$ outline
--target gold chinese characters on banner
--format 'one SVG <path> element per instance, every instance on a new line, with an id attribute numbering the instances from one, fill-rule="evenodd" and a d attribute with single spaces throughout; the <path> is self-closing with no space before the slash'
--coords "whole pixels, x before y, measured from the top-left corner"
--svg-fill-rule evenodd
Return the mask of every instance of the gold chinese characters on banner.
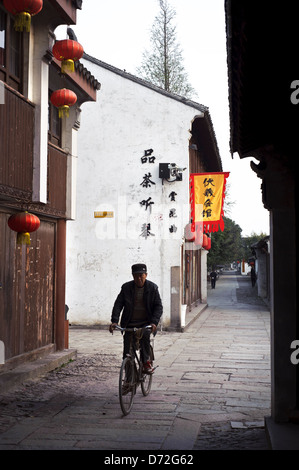
<path id="1" fill-rule="evenodd" d="M 225 194 L 226 180 L 229 176 L 229 172 L 219 172 L 215 173 L 195 173 L 190 175 L 190 194 L 191 216 L 191 231 L 194 232 L 196 223 L 202 223 L 203 231 L 208 232 L 213 232 L 218 231 L 219 227 L 222 231 L 224 230 L 223 211 L 223 206 Z"/>

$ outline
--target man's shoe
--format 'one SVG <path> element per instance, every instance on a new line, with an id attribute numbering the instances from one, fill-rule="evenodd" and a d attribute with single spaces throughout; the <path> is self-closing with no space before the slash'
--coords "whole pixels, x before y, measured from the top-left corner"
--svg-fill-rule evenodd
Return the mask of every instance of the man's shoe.
<path id="1" fill-rule="evenodd" d="M 147 362 L 143 364 L 143 373 L 146 374 L 153 374 L 154 370 L 152 366 L 152 363 L 149 361 L 147 361 Z"/>

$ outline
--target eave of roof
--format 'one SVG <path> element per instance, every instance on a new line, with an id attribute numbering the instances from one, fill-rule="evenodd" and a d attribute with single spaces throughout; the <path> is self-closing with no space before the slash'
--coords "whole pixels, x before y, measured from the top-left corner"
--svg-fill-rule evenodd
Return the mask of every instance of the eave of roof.
<path id="1" fill-rule="evenodd" d="M 75 61 L 75 70 L 73 73 L 65 72 L 67 79 L 76 85 L 82 91 L 86 98 L 81 102 L 88 101 L 96 101 L 97 95 L 96 91 L 100 90 L 101 86 L 100 82 L 94 77 L 91 73 L 80 61 Z M 52 63 L 58 71 L 60 70 L 61 62 L 54 57 L 52 59 Z"/>
<path id="2" fill-rule="evenodd" d="M 297 136 L 299 106 L 294 106 L 290 99 L 291 92 L 290 87 L 292 81 L 298 79 L 298 68 L 296 60 L 291 59 L 297 55 L 297 47 L 299 36 L 298 28 L 299 2 L 286 0 L 283 4 L 269 0 L 225 0 L 229 94 L 230 118 L 230 141 L 231 153 L 238 152 L 240 158 L 258 154 L 259 149 L 269 146 L 273 146 L 280 152 L 287 154 L 293 158 L 298 151 L 299 142 Z"/>

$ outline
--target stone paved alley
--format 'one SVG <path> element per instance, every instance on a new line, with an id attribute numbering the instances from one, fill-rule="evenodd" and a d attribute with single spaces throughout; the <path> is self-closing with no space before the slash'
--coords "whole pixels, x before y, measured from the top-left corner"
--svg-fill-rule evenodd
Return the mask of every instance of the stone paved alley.
<path id="1" fill-rule="evenodd" d="M 122 417 L 118 399 L 118 376 L 122 350 L 122 337 L 117 331 L 112 337 L 107 330 L 95 329 L 70 328 L 70 348 L 77 348 L 77 359 L 64 366 L 37 379 L 26 382 L 9 391 L 0 394 L 0 449 L 56 449 L 153 450 L 268 449 L 264 428 L 264 417 L 270 415 L 270 371 L 269 310 L 252 289 L 249 277 L 226 274 L 220 277 L 215 290 L 209 290 L 208 307 L 200 315 L 183 333 L 159 332 L 155 340 L 155 353 L 157 368 L 154 375 L 151 393 L 148 397 L 143 397 L 139 388 L 130 415 Z M 107 312 L 108 322 L 111 315 Z"/>

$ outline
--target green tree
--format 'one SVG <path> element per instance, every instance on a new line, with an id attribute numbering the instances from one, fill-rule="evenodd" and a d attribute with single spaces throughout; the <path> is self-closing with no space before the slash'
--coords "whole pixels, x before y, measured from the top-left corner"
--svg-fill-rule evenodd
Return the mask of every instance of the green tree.
<path id="1" fill-rule="evenodd" d="M 253 255 L 251 248 L 252 245 L 267 236 L 265 233 L 258 234 L 254 232 L 248 237 L 242 237 L 241 234 L 242 230 L 239 225 L 229 218 L 224 216 L 225 228 L 223 232 L 219 231 L 211 234 L 211 248 L 208 255 L 208 264 L 209 268 L 215 267 L 221 265 L 231 264 L 235 261 L 240 261 L 244 259 L 247 262 Z"/>
<path id="2" fill-rule="evenodd" d="M 176 27 L 173 22 L 176 15 L 175 10 L 169 5 L 167 0 L 159 0 L 160 10 L 154 21 L 151 31 L 151 50 L 144 50 L 141 66 L 137 68 L 137 72 L 142 78 L 167 91 L 189 98 L 197 94 L 188 81 L 188 77 L 184 69 L 182 51 L 177 41 L 176 34 Z"/>
<path id="3" fill-rule="evenodd" d="M 237 260 L 241 260 L 243 257 L 243 247 L 241 234 L 242 230 L 241 227 L 228 217 L 224 217 L 225 228 L 223 232 L 219 230 L 218 232 L 213 232 L 211 235 L 211 248 L 208 255 L 208 266 L 212 268 L 213 266 L 229 264 Z"/>

